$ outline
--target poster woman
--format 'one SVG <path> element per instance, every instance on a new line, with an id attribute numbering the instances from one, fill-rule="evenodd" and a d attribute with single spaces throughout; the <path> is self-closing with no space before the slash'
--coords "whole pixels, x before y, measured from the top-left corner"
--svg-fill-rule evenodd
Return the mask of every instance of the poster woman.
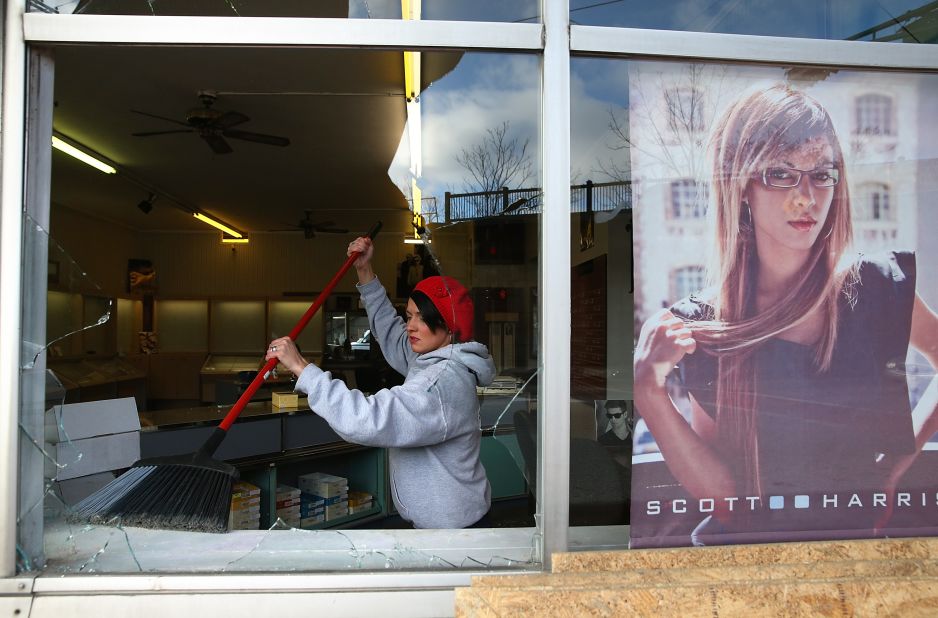
<path id="1" fill-rule="evenodd" d="M 852 232 L 849 193 L 841 147 L 827 112 L 815 100 L 788 86 L 780 85 L 748 95 L 730 106 L 714 130 L 711 195 L 718 253 L 711 277 L 715 285 L 654 314 L 643 324 L 635 354 L 635 401 L 670 470 L 689 495 L 697 511 L 694 541 L 700 543 L 872 536 L 890 522 L 899 492 L 912 500 L 901 479 L 928 439 L 938 428 L 938 388 L 934 380 L 912 411 L 903 368 L 909 345 L 920 351 L 934 368 L 938 365 L 938 318 L 915 292 L 916 262 L 912 253 L 891 252 L 849 257 Z M 676 365 L 690 401 L 692 423 L 688 424 L 671 398 L 665 380 Z"/>

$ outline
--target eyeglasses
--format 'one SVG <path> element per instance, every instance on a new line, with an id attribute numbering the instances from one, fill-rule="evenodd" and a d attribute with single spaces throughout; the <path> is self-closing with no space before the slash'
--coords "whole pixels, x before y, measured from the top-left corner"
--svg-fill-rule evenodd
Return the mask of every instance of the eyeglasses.
<path id="1" fill-rule="evenodd" d="M 838 184 L 840 175 L 838 168 L 819 168 L 811 170 L 802 170 L 785 167 L 770 167 L 762 171 L 762 181 L 766 186 L 778 188 L 792 188 L 798 186 L 801 182 L 803 175 L 807 174 L 813 186 L 819 188 L 829 188 Z"/>
<path id="2" fill-rule="evenodd" d="M 615 418 L 617 419 L 622 417 L 624 413 L 625 412 L 613 413 L 607 412 L 606 415 L 609 418 Z"/>

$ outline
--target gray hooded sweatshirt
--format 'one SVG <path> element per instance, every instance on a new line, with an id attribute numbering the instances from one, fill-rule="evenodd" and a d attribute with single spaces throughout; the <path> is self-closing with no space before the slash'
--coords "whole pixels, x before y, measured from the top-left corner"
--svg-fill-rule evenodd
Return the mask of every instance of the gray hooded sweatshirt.
<path id="1" fill-rule="evenodd" d="M 398 316 L 378 278 L 358 287 L 368 314 L 372 332 L 389 364 L 406 378 L 404 384 L 367 396 L 357 390 L 351 390 L 341 381 L 311 364 L 300 374 L 295 390 L 307 394 L 310 408 L 326 420 L 332 429 L 347 442 L 389 448 L 391 495 L 400 514 L 418 528 L 463 528 L 476 522 L 488 511 L 490 504 L 490 486 L 480 459 L 481 435 L 480 409 L 475 387 L 490 385 L 495 375 L 495 366 L 486 346 L 475 342 L 448 345 L 418 356 L 411 348 L 404 321 Z"/>

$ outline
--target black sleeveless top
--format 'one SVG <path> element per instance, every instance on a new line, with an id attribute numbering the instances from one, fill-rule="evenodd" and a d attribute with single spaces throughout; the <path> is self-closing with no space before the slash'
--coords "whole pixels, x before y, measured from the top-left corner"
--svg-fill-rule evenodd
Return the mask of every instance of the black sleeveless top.
<path id="1" fill-rule="evenodd" d="M 886 478 L 899 457 L 915 450 L 909 394 L 904 371 L 909 342 L 915 288 L 915 262 L 913 253 L 891 252 L 862 257 L 859 267 L 859 279 L 854 285 L 854 302 L 841 295 L 838 333 L 830 369 L 822 374 L 814 364 L 814 347 L 775 338 L 766 342 L 754 354 L 757 387 L 756 426 L 762 486 L 766 503 L 771 496 L 782 496 L 784 508 L 763 509 L 755 524 L 762 530 L 820 530 L 869 525 L 876 512 L 871 509 L 868 517 L 859 516 L 872 501 L 872 492 L 881 492 Z M 696 353 L 686 356 L 678 366 L 680 381 L 712 418 L 716 413 L 717 358 L 698 347 Z M 692 296 L 675 304 L 671 311 L 687 320 L 713 319 L 713 307 Z M 859 495 L 862 506 L 846 507 L 853 494 Z M 799 496 L 800 508 L 794 508 L 795 496 Z"/>

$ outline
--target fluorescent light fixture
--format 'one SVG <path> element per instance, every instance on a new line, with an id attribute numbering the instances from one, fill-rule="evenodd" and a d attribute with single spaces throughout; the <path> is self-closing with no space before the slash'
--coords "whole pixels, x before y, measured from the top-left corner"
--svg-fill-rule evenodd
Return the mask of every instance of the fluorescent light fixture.
<path id="1" fill-rule="evenodd" d="M 246 237 L 238 238 L 233 237 L 228 234 L 223 232 L 222 234 L 221 241 L 224 244 L 248 244 L 250 240 Z"/>
<path id="2" fill-rule="evenodd" d="M 243 238 L 243 234 L 235 230 L 229 226 L 199 212 L 194 213 L 194 217 L 205 223 L 214 227 L 224 232 L 237 239 Z"/>
<path id="3" fill-rule="evenodd" d="M 107 164 L 75 147 L 56 136 L 52 136 L 52 146 L 57 149 L 107 174 L 115 174 L 117 170 L 112 166 Z"/>
<path id="4" fill-rule="evenodd" d="M 408 236 L 404 238 L 404 244 L 410 244 L 421 245 L 425 244 L 423 239 L 419 238 L 414 238 Z M 428 241 L 431 242 L 433 241 Z"/>

